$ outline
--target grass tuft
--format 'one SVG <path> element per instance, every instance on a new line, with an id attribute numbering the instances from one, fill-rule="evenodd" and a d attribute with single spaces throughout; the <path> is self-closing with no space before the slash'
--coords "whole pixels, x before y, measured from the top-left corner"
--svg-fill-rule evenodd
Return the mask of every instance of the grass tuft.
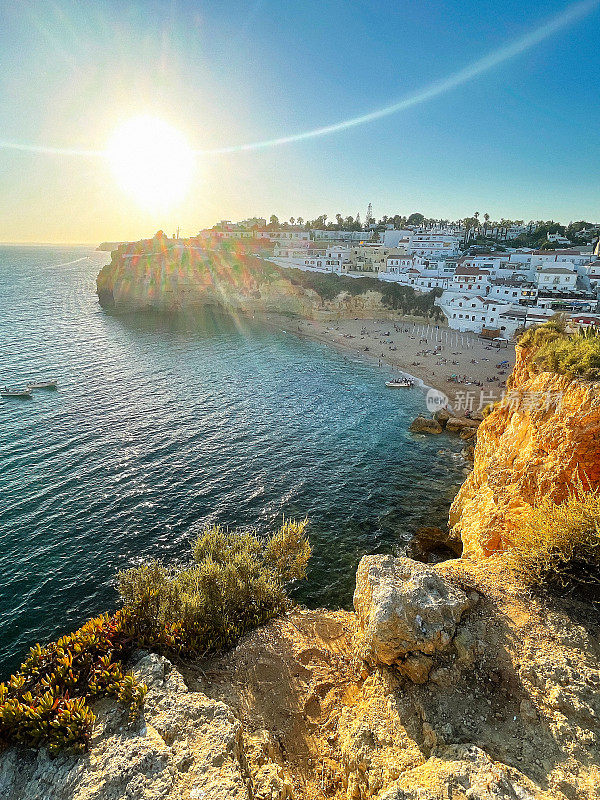
<path id="1" fill-rule="evenodd" d="M 596 491 L 584 491 L 581 481 L 561 504 L 554 504 L 548 497 L 521 516 L 517 529 L 513 532 L 506 555 L 508 562 L 527 585 L 538 589 L 547 588 L 569 593 L 581 594 L 591 599 L 600 597 L 600 494 Z"/>
<path id="2" fill-rule="evenodd" d="M 528 329 L 519 340 L 519 344 L 531 351 L 528 357 L 531 364 L 539 371 L 548 371 L 573 378 L 577 377 L 589 380 L 600 380 L 600 330 L 593 328 L 572 333 L 566 331 L 564 321 L 559 319 L 550 321 L 534 328 Z"/>

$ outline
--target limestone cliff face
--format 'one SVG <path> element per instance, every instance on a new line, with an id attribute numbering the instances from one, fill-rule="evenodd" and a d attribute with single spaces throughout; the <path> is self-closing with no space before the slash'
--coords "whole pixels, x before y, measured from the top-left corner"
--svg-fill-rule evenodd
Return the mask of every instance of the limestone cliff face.
<path id="1" fill-rule="evenodd" d="M 312 289 L 292 279 L 290 272 L 250 254 L 218 251 L 199 251 L 189 248 L 164 250 L 145 243 L 137 253 L 135 244 L 120 248 L 112 254 L 111 262 L 100 271 L 97 280 L 97 292 L 101 303 L 104 307 L 171 311 L 209 306 L 246 313 L 275 313 L 296 315 L 308 318 L 317 318 L 321 316 L 382 317 L 394 316 L 394 312 L 384 305 L 375 280 L 372 288 L 367 288 L 359 294 L 341 290 L 336 296 L 323 297 Z"/>
<path id="2" fill-rule="evenodd" d="M 530 367 L 527 350 L 517 347 L 517 358 L 514 370 L 508 382 L 506 396 L 478 428 L 473 470 L 455 498 L 450 511 L 450 522 L 454 533 L 462 538 L 465 557 L 478 558 L 503 549 L 523 510 L 545 497 L 560 503 L 580 478 L 586 488 L 600 487 L 600 384 L 581 381 L 546 372 L 536 374 Z"/>

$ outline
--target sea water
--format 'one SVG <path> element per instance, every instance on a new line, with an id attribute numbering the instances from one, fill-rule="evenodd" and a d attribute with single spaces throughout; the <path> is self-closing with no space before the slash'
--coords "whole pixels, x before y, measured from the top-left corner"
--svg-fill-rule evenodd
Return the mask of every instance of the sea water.
<path id="1" fill-rule="evenodd" d="M 21 386 L 32 380 L 57 379 L 58 391 L 37 391 L 31 400 L 4 399 L 0 407 L 0 679 L 16 668 L 31 644 L 71 631 L 89 617 L 116 606 L 115 572 L 153 556 L 170 561 L 187 559 L 192 536 L 206 525 L 251 526 L 263 532 L 273 530 L 287 517 L 309 520 L 308 532 L 313 549 L 307 580 L 293 590 L 296 598 L 307 606 L 351 607 L 355 568 L 364 553 L 396 553 L 419 525 L 443 523 L 451 500 L 464 475 L 460 441 L 447 437 L 414 436 L 407 431 L 410 421 L 426 408 L 422 390 L 388 390 L 384 384 L 390 374 L 373 365 L 293 334 L 296 325 L 290 320 L 290 332 L 268 330 L 259 320 L 210 312 L 173 316 L 107 313 L 98 305 L 94 278 L 109 256 L 86 247 L 4 247 L 0 248 L 0 385 Z"/>

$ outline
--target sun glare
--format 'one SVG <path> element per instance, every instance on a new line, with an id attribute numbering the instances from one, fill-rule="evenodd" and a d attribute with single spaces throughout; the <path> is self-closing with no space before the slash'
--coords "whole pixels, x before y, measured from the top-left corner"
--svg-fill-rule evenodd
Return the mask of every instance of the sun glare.
<path id="1" fill-rule="evenodd" d="M 123 190 L 134 197 L 139 204 L 150 211 L 166 211 L 183 199 L 192 179 L 195 166 L 194 154 L 182 133 L 161 119 L 148 116 L 141 116 L 125 122 L 113 133 L 106 150 L 106 155 L 116 179 Z"/>

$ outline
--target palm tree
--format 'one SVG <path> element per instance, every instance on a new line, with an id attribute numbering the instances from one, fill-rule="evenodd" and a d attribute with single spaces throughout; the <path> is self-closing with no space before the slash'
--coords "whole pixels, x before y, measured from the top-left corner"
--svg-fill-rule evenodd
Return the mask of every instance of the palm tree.
<path id="1" fill-rule="evenodd" d="M 465 218 L 463 222 L 464 222 L 465 230 L 465 245 L 466 247 L 469 238 L 470 226 L 471 222 L 471 218 Z"/>
<path id="2" fill-rule="evenodd" d="M 484 226 L 484 236 L 486 236 L 487 228 L 490 217 L 491 216 L 487 213 L 485 213 L 484 216 L 484 221 L 485 219 Z"/>
<path id="3" fill-rule="evenodd" d="M 290 220 L 291 225 L 294 225 L 295 223 L 295 218 L 292 216 L 291 215 L 289 222 Z"/>
<path id="4" fill-rule="evenodd" d="M 302 217 L 298 217 L 297 220 L 298 223 L 301 227 L 304 223 L 304 219 Z"/>

